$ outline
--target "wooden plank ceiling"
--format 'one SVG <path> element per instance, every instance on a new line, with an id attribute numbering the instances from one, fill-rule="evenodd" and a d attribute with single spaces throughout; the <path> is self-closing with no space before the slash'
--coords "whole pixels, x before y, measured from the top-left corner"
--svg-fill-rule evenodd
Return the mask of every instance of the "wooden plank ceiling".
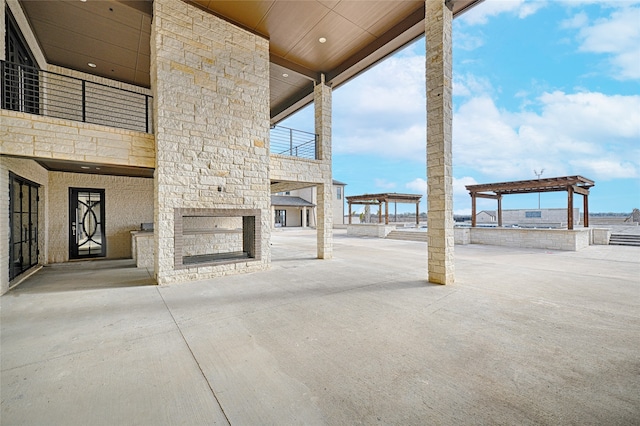
<path id="1" fill-rule="evenodd" d="M 270 59 L 271 117 L 274 124 L 312 101 L 313 81 L 318 81 L 321 73 L 325 74 L 328 82 L 337 87 L 424 33 L 424 0 L 390 0 L 380 1 L 358 0 L 249 0 L 245 1 L 187 0 L 194 5 L 270 40 Z M 49 63 L 149 88 L 150 40 L 152 13 L 152 0 L 19 0 Z M 456 16 L 483 0 L 447 0 Z M 88 63 L 97 64 L 95 68 L 89 67 Z"/>

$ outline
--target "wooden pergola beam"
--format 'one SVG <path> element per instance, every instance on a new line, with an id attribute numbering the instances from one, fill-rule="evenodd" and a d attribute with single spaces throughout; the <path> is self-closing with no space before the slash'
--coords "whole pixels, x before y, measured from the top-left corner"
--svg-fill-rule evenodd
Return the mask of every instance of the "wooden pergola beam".
<path id="1" fill-rule="evenodd" d="M 568 229 L 573 229 L 574 224 L 573 217 L 573 194 L 576 193 L 584 196 L 584 227 L 589 227 L 588 214 L 588 201 L 589 189 L 595 185 L 595 182 L 582 176 L 567 176 L 563 177 L 558 177 L 532 180 L 505 182 L 488 184 L 468 185 L 466 187 L 470 194 L 472 199 L 472 227 L 476 226 L 476 198 L 496 199 L 498 203 L 498 226 L 502 226 L 502 196 L 506 195 L 531 193 L 567 191 L 568 194 L 567 199 L 568 208 L 567 217 L 567 225 Z"/>
<path id="2" fill-rule="evenodd" d="M 416 224 L 419 224 L 419 204 L 423 195 L 415 194 L 381 193 L 383 194 L 366 194 L 346 197 L 349 208 L 349 224 L 351 224 L 352 205 L 377 205 L 379 208 L 378 214 L 379 218 L 379 223 L 382 223 L 382 204 L 385 203 L 385 224 L 389 224 L 389 203 L 405 203 L 407 204 L 416 203 Z"/>

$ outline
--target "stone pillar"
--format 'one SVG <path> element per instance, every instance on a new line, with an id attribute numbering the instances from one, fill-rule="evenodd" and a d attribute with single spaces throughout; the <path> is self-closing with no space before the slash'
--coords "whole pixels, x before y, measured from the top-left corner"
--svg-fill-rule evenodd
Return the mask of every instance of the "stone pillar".
<path id="1" fill-rule="evenodd" d="M 156 146 L 156 168 L 154 178 L 155 275 L 159 284 L 210 278 L 232 273 L 251 272 L 267 269 L 270 262 L 269 244 L 272 218 L 270 199 L 269 160 L 269 41 L 180 0 L 154 0 L 151 42 L 151 83 L 154 106 L 154 130 Z M 182 230 L 174 217 L 184 209 L 260 210 L 258 241 L 254 241 L 260 250 L 260 257 L 239 263 L 176 267 L 176 253 L 182 249 L 176 242 L 176 233 Z"/>
<path id="2" fill-rule="evenodd" d="M 307 221 L 307 207 L 302 207 L 302 214 L 301 225 L 304 229 L 305 228 L 308 226 Z"/>
<path id="3" fill-rule="evenodd" d="M 426 50 L 427 114 L 427 131 L 428 233 L 428 278 L 430 282 L 441 284 L 452 284 L 454 280 L 454 246 L 452 178 L 452 13 L 443 0 L 426 0 L 425 14 Z"/>
<path id="4" fill-rule="evenodd" d="M 324 75 L 322 75 L 321 82 L 315 85 L 314 92 L 315 124 L 315 131 L 318 136 L 318 140 L 316 149 L 317 159 L 322 162 L 323 180 L 322 184 L 317 185 L 317 248 L 318 258 L 325 259 L 330 259 L 332 255 L 333 219 L 332 216 L 332 182 L 331 159 L 331 139 L 332 89 L 324 82 Z"/>

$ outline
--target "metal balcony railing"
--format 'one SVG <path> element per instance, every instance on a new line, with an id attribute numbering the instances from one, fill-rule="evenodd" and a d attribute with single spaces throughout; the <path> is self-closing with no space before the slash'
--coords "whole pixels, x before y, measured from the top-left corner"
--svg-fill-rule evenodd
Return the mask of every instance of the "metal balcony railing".
<path id="1" fill-rule="evenodd" d="M 2 109 L 24 112 L 45 116 L 151 133 L 152 129 L 151 105 L 152 97 L 131 91 L 45 71 L 36 68 L 8 62 L 0 61 L 2 82 L 1 87 Z"/>
<path id="2" fill-rule="evenodd" d="M 272 154 L 276 154 L 311 159 L 317 159 L 317 147 L 318 135 L 311 133 L 279 126 L 273 126 L 270 131 L 270 150 Z"/>

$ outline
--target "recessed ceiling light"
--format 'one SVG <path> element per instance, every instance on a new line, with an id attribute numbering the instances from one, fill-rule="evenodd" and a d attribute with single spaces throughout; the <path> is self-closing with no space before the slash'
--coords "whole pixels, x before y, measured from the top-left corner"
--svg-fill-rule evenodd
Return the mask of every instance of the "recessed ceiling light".
<path id="1" fill-rule="evenodd" d="M 94 63 L 89 62 L 88 65 L 90 67 L 95 68 L 97 65 Z"/>
<path id="2" fill-rule="evenodd" d="M 286 77 L 290 76 L 286 73 L 283 73 L 282 76 L 286 78 Z"/>
<path id="3" fill-rule="evenodd" d="M 81 169 L 90 169 L 90 167 L 88 166 L 81 166 Z"/>
<path id="4" fill-rule="evenodd" d="M 95 170 L 100 170 L 100 167 L 96 167 Z"/>
<path id="5" fill-rule="evenodd" d="M 324 43 L 328 40 L 324 37 L 320 37 L 318 41 L 321 43 Z"/>

